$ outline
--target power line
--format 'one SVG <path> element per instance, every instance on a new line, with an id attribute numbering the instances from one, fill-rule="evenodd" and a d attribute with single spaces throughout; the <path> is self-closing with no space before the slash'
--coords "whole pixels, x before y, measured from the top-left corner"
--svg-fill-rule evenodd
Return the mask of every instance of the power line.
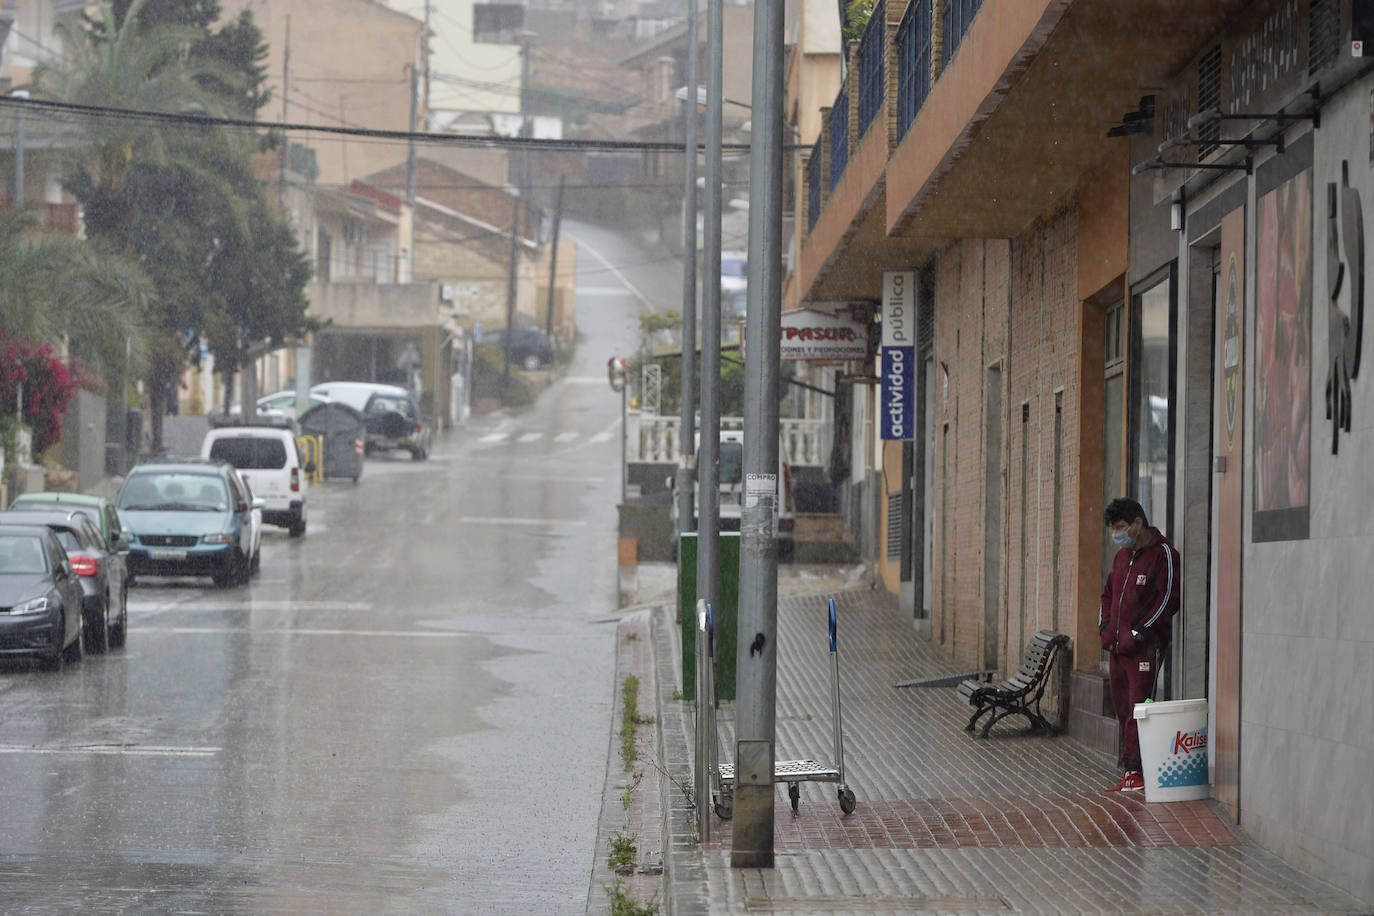
<path id="1" fill-rule="evenodd" d="M 36 99 L 21 99 L 10 96 L 0 96 L 0 107 L 25 108 L 41 111 L 138 120 L 164 125 L 198 127 L 224 127 L 304 133 L 321 133 L 375 140 L 426 143 L 464 147 L 501 147 L 513 149 L 537 149 L 559 151 L 634 151 L 684 154 L 684 145 L 679 141 L 647 141 L 560 139 L 418 132 L 266 121 L 104 106 Z M 747 152 L 751 144 L 732 143 L 721 145 L 724 150 Z M 808 145 L 794 145 L 783 149 L 810 150 Z"/>

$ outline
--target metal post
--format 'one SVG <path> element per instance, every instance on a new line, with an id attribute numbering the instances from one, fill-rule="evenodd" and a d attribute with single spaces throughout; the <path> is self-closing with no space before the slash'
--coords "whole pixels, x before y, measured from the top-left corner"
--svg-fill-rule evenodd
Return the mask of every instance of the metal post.
<path id="1" fill-rule="evenodd" d="M 518 194 L 513 196 L 513 209 L 511 227 L 511 241 L 509 257 L 509 270 L 506 315 L 506 328 L 503 334 L 503 370 L 501 396 L 504 399 L 510 387 L 510 373 L 511 341 L 514 324 L 515 306 L 517 288 L 518 248 L 521 200 Z"/>
<path id="2" fill-rule="evenodd" d="M 25 104 L 16 105 L 15 162 L 15 188 L 14 199 L 16 208 L 21 208 L 25 198 L 25 147 L 24 130 Z M 28 92 L 24 90 L 17 90 L 11 93 L 11 97 L 27 101 L 30 97 Z"/>
<path id="3" fill-rule="evenodd" d="M 288 102 L 290 87 L 290 56 L 291 34 L 291 18 L 289 14 L 285 18 L 285 36 L 283 58 L 282 101 L 281 119 L 283 123 L 289 122 L 288 109 Z M 278 192 L 278 206 L 285 212 L 287 178 L 290 144 L 289 137 L 283 136 L 279 155 Z"/>
<path id="4" fill-rule="evenodd" d="M 683 279 L 679 446 L 680 460 L 677 476 L 678 533 L 695 530 L 692 458 L 695 450 L 696 390 L 696 309 L 697 193 L 696 185 L 697 147 L 698 17 L 696 0 L 688 0 L 686 97 L 684 101 L 684 191 L 683 214 Z"/>
<path id="5" fill-rule="evenodd" d="M 628 477 L 628 378 L 626 373 L 622 373 L 621 396 L 622 394 L 621 415 L 622 436 L 621 449 L 621 505 L 627 503 Z"/>
<path id="6" fill-rule="evenodd" d="M 736 786 L 731 867 L 774 867 L 774 795 L 772 781 L 775 758 L 777 551 L 775 533 L 778 492 L 779 409 L 778 388 L 782 253 L 781 240 L 783 169 L 783 48 L 784 0 L 756 0 L 754 14 L 753 138 L 750 163 L 749 256 L 746 336 L 744 473 L 737 666 L 737 709 Z"/>
<path id="7" fill-rule="evenodd" d="M 710 662 L 707 646 L 708 636 L 706 622 L 708 601 L 699 597 L 696 606 L 696 625 L 694 650 L 695 674 L 695 744 L 694 788 L 699 839 L 702 843 L 709 842 L 711 805 L 709 740 L 713 740 L 713 734 L 708 733 L 710 707 L 713 699 L 708 690 L 707 668 Z"/>
<path id="8" fill-rule="evenodd" d="M 557 194 L 551 246 L 549 287 L 547 302 L 545 333 L 552 341 L 553 335 L 553 325 L 557 271 L 558 250 L 563 206 L 563 199 L 565 180 L 565 175 L 561 175 Z"/>
<path id="9" fill-rule="evenodd" d="M 721 263 L 723 54 L 723 0 L 708 0 L 706 99 L 705 216 L 703 230 L 702 355 L 700 373 L 701 439 L 698 454 L 698 477 L 700 489 L 697 584 L 697 595 L 704 598 L 715 608 L 719 606 L 719 442 L 720 410 L 718 388 L 720 366 L 721 310 L 720 267 Z"/>

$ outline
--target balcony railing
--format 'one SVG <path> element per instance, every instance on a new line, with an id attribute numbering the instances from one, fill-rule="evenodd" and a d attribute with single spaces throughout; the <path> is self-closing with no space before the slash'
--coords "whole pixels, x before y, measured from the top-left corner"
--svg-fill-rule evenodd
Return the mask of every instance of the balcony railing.
<path id="1" fill-rule="evenodd" d="M 885 76 L 886 20 L 884 0 L 878 0 L 873 9 L 860 43 L 858 66 L 859 73 L 858 122 L 858 136 L 864 137 L 876 114 L 883 109 L 885 88 Z"/>
<path id="2" fill-rule="evenodd" d="M 807 184 L 807 224 L 808 235 L 815 226 L 822 208 L 822 146 L 823 138 L 818 138 L 812 149 L 810 158 L 807 164 L 806 178 Z"/>
<path id="3" fill-rule="evenodd" d="M 677 416 L 656 415 L 633 410 L 627 413 L 627 460 L 632 462 L 671 463 L 678 461 L 679 433 L 680 422 Z M 791 467 L 825 467 L 831 449 L 832 421 L 827 419 L 779 418 L 782 457 Z M 742 429 L 744 420 L 738 417 L 720 417 L 721 429 Z"/>
<path id="4" fill-rule="evenodd" d="M 830 129 L 830 167 L 829 184 L 832 191 L 836 187 L 846 168 L 849 154 L 849 125 L 850 111 L 848 82 L 846 81 L 836 98 L 831 114 Z"/>
<path id="5" fill-rule="evenodd" d="M 952 59 L 972 21 L 982 4 L 982 0 L 943 0 L 943 57 L 946 62 Z"/>
<path id="6" fill-rule="evenodd" d="M 897 101 L 897 127 L 899 139 L 904 136 L 930 93 L 932 0 L 913 0 L 908 6 L 899 25 L 897 35 L 898 74 Z"/>

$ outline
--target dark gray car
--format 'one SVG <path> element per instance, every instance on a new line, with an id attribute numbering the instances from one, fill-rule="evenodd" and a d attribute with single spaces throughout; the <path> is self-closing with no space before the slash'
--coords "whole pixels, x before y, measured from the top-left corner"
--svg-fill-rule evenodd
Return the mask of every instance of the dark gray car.
<path id="1" fill-rule="evenodd" d="M 0 654 L 36 655 L 46 670 L 59 670 L 65 661 L 78 662 L 84 653 L 83 594 L 75 572 L 56 535 L 47 526 L 0 524 Z"/>
<path id="2" fill-rule="evenodd" d="M 124 558 L 128 551 L 127 541 L 118 538 L 115 549 L 108 546 L 100 532 L 84 512 L 55 504 L 48 504 L 42 508 L 25 507 L 4 512 L 0 519 L 4 524 L 44 525 L 56 534 L 70 561 L 83 593 L 83 611 L 86 647 L 98 654 L 123 645 L 127 635 L 127 572 Z"/>

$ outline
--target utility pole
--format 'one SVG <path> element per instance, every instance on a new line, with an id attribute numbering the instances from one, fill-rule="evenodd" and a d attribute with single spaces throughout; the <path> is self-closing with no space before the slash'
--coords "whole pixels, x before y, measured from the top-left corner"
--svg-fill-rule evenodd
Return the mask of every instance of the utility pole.
<path id="1" fill-rule="evenodd" d="M 527 180 L 527 163 L 526 144 L 522 142 L 520 146 L 518 164 L 515 177 L 517 186 L 514 195 L 514 208 L 512 220 L 506 327 L 503 337 L 503 374 L 502 397 L 507 392 L 510 382 L 511 342 L 515 322 L 520 212 L 525 203 Z M 519 133 L 522 140 L 528 139 L 531 133 L 527 91 L 530 71 L 530 51 L 534 32 L 526 30 L 519 34 L 522 58 L 522 72 L 519 98 L 521 122 Z"/>
<path id="2" fill-rule="evenodd" d="M 774 867 L 774 790 L 777 647 L 777 553 L 776 536 L 778 489 L 779 350 L 782 252 L 781 241 L 783 171 L 783 66 L 784 0 L 757 0 L 754 7 L 753 136 L 750 161 L 749 251 L 746 336 L 744 473 L 737 665 L 736 789 L 731 852 L 732 868 Z"/>
<path id="3" fill-rule="evenodd" d="M 701 439 L 697 456 L 700 491 L 698 540 L 697 597 L 706 599 L 714 608 L 719 609 L 719 442 L 720 410 L 718 388 L 720 367 L 721 309 L 720 268 L 721 264 L 723 51 L 723 0 L 708 0 L 705 146 L 705 208 L 702 275 L 703 280 L 701 333 L 702 343 L 700 374 Z"/>
<path id="4" fill-rule="evenodd" d="M 558 250 L 562 213 L 565 176 L 560 173 L 560 181 L 556 199 L 555 212 L 552 234 L 552 245 L 550 257 L 550 270 L 545 333 L 552 341 L 555 297 L 557 273 L 557 266 Z"/>
<path id="5" fill-rule="evenodd" d="M 684 186 L 683 219 L 683 279 L 679 451 L 681 457 L 676 479 L 679 535 L 695 529 L 692 461 L 695 448 L 696 342 L 697 156 L 698 54 L 698 0 L 688 0 L 686 96 L 684 106 Z"/>
<path id="6" fill-rule="evenodd" d="M 289 14 L 285 18 L 285 38 L 283 54 L 283 68 L 281 120 L 283 124 L 289 123 L 288 112 L 289 81 L 290 69 L 291 18 Z M 290 145 L 289 136 L 282 134 L 282 147 L 279 152 L 278 199 L 279 208 L 284 214 L 286 203 L 287 175 Z"/>
<path id="7" fill-rule="evenodd" d="M 721 260 L 722 148 L 723 0 L 708 0 L 705 146 L 705 209 L 703 249 L 702 356 L 700 371 L 701 440 L 697 456 L 697 475 L 700 485 L 696 595 L 718 612 L 720 608 L 719 515 L 719 440 L 720 412 L 718 390 L 720 359 L 720 264 Z M 715 734 L 706 734 L 696 745 L 708 753 L 699 752 L 697 794 L 698 799 L 709 799 L 710 774 L 707 770 L 715 745 Z M 698 828 L 703 842 L 710 839 L 712 806 L 704 802 L 698 804 Z M 698 694 L 698 729 L 714 713 L 704 710 Z M 704 652 L 698 665 L 708 664 Z"/>
<path id="8" fill-rule="evenodd" d="M 14 175 L 15 187 L 14 199 L 16 209 L 22 208 L 25 197 L 25 143 L 24 134 L 25 104 L 21 104 L 15 107 L 16 115 L 15 138 L 15 171 Z M 27 90 L 16 90 L 11 93 L 12 98 L 21 99 L 26 103 L 30 96 Z"/>

